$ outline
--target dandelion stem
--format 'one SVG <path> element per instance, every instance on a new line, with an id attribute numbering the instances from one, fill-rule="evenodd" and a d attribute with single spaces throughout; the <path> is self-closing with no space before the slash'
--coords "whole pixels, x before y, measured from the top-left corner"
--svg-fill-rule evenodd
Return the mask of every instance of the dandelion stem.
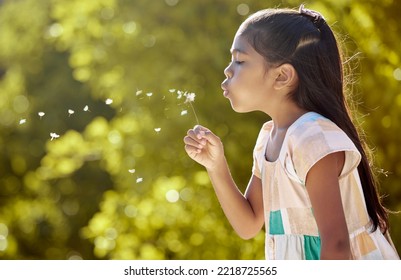
<path id="1" fill-rule="evenodd" d="M 192 102 L 189 102 L 190 105 L 196 119 L 197 125 L 199 125 L 199 121 L 196 113 L 193 104 L 192 106 Z"/>

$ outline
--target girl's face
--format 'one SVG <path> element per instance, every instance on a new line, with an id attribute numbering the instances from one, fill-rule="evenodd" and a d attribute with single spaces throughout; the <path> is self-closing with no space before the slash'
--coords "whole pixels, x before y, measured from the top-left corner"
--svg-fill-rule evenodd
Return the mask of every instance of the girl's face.
<path id="1" fill-rule="evenodd" d="M 233 44 L 231 49 L 232 59 L 229 65 L 224 71 L 226 78 L 222 83 L 221 86 L 224 91 L 224 96 L 229 99 L 233 110 L 237 112 L 263 111 L 267 113 L 271 110 L 269 109 L 274 103 L 274 97 L 272 89 L 274 81 L 273 72 L 269 70 L 263 57 L 258 53 L 254 49 L 243 36 L 237 34 L 234 39 Z"/>

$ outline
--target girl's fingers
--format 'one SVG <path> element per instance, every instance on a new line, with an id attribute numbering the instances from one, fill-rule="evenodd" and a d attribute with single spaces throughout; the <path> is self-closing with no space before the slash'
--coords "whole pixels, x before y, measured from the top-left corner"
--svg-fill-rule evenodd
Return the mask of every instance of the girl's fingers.
<path id="1" fill-rule="evenodd" d="M 202 149 L 204 145 L 201 141 L 197 140 L 196 141 L 193 137 L 189 136 L 185 136 L 187 137 L 184 137 L 184 142 L 186 145 L 194 147 L 198 149 Z"/>
<path id="2" fill-rule="evenodd" d="M 211 144 L 213 146 L 217 146 L 222 143 L 221 142 L 219 138 L 208 129 L 207 128 L 200 125 L 196 125 L 193 129 L 189 129 L 186 136 L 184 137 L 185 149 L 188 154 L 193 157 L 197 154 L 201 153 L 204 148 L 206 147 L 207 143 Z"/>
<path id="3" fill-rule="evenodd" d="M 204 139 L 208 140 L 210 144 L 214 145 L 218 145 L 220 142 L 220 138 L 218 137 L 212 132 L 208 129 L 199 125 L 198 125 L 194 127 L 194 132 L 198 140 L 199 139 Z"/>
<path id="4" fill-rule="evenodd" d="M 187 137 L 189 137 L 198 143 L 203 144 L 201 145 L 206 145 L 206 140 L 202 138 L 202 137 L 199 132 L 194 129 L 189 129 L 191 130 L 188 130 L 186 138 Z M 184 139 L 185 142 L 185 137 Z"/>
<path id="5" fill-rule="evenodd" d="M 196 139 L 197 139 L 195 131 L 193 129 L 189 129 L 187 132 L 187 137 L 190 137 L 195 140 Z"/>
<path id="6" fill-rule="evenodd" d="M 198 139 L 202 139 L 204 135 L 205 135 L 207 131 L 211 131 L 210 130 L 200 125 L 196 125 L 193 130 L 195 134 Z"/>

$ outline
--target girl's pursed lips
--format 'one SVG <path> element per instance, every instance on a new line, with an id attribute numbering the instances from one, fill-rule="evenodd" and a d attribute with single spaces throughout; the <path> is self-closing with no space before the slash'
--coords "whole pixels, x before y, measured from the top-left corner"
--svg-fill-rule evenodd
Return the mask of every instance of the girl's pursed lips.
<path id="1" fill-rule="evenodd" d="M 229 93 L 228 89 L 226 87 L 224 81 L 221 85 L 221 87 L 223 91 L 223 94 L 226 98 Z"/>

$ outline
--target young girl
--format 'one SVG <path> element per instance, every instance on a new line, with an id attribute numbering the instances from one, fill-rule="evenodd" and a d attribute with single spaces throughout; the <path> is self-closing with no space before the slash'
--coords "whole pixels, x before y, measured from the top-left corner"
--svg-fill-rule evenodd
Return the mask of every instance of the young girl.
<path id="1" fill-rule="evenodd" d="M 364 146 L 350 117 L 344 95 L 342 63 L 335 37 L 329 26 L 320 14 L 301 6 L 299 10 L 275 9 L 262 10 L 250 16 L 240 27 L 235 36 L 231 50 L 232 61 L 224 71 L 226 78 L 221 85 L 225 95 L 235 112 L 263 111 L 273 119 L 264 124 L 258 137 L 254 151 L 253 173 L 244 195 L 238 189 L 230 174 L 220 139 L 207 128 L 200 126 L 190 129 L 184 139 L 186 152 L 195 161 L 206 167 L 217 196 L 225 214 L 236 232 L 244 239 L 252 238 L 265 226 L 266 233 L 265 254 L 267 259 L 400 259 L 388 234 L 388 222 L 387 211 L 381 204 L 376 189 L 376 184 Z"/>

